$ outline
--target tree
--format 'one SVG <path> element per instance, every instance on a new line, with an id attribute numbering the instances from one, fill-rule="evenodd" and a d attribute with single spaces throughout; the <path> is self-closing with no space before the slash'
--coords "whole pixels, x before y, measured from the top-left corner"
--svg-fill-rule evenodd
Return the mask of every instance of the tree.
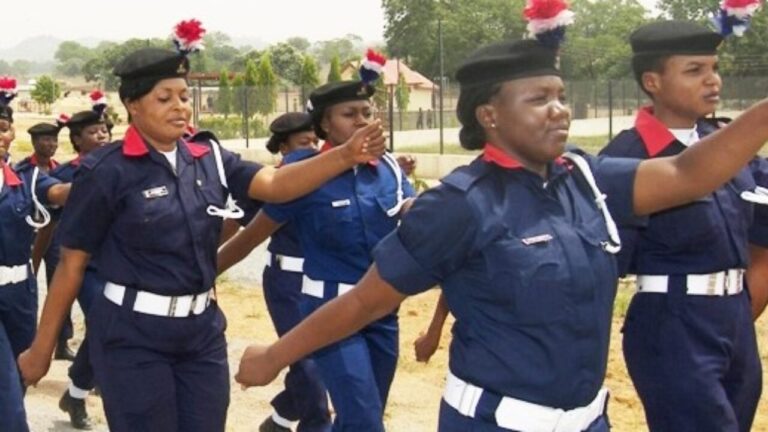
<path id="1" fill-rule="evenodd" d="M 11 65 L 7 62 L 4 60 L 0 59 L 0 75 L 6 75 L 11 74 Z"/>
<path id="2" fill-rule="evenodd" d="M 274 45 L 269 49 L 272 65 L 276 74 L 280 77 L 294 84 L 299 84 L 300 77 L 303 58 L 301 52 L 291 45 L 287 43 L 283 42 Z"/>
<path id="3" fill-rule="evenodd" d="M 120 81 L 113 73 L 114 67 L 126 56 L 130 53 L 141 48 L 150 47 L 168 48 L 168 40 L 156 39 L 132 39 L 120 44 L 111 43 L 101 44 L 97 47 L 95 57 L 87 62 L 83 65 L 83 72 L 87 81 L 98 81 L 103 83 L 105 89 L 110 90 L 116 90 Z"/>
<path id="4" fill-rule="evenodd" d="M 342 80 L 341 74 L 340 61 L 338 56 L 335 56 L 331 59 L 329 72 L 327 78 L 328 83 L 338 82 Z"/>
<path id="5" fill-rule="evenodd" d="M 320 80 L 319 80 L 317 64 L 316 63 L 312 56 L 307 54 L 303 56 L 303 58 L 300 76 L 298 84 L 299 84 L 301 88 L 302 106 L 306 105 L 306 101 L 309 90 L 310 91 L 319 85 Z"/>
<path id="6" fill-rule="evenodd" d="M 718 10 L 720 0 L 657 0 L 657 8 L 661 11 L 663 16 L 670 19 L 687 20 L 706 22 L 713 12 Z"/>
<path id="7" fill-rule="evenodd" d="M 439 55 L 438 22 L 442 22 L 445 72 L 450 77 L 466 56 L 480 45 L 506 38 L 519 38 L 525 33 L 525 25 L 521 13 L 525 0 L 476 0 L 471 2 L 463 0 L 382 0 L 385 18 L 385 35 L 387 50 L 392 56 L 407 60 L 412 67 L 427 76 L 438 76 L 440 69 Z"/>
<path id="8" fill-rule="evenodd" d="M 341 62 L 358 57 L 363 50 L 363 40 L 359 35 L 349 34 L 344 37 L 330 40 L 317 42 L 313 47 L 313 51 L 316 57 L 321 64 L 329 63 L 335 57 L 339 58 Z"/>
<path id="9" fill-rule="evenodd" d="M 232 99 L 233 95 L 229 76 L 229 72 L 225 69 L 223 69 L 220 74 L 218 94 L 216 107 L 218 112 L 223 113 L 226 119 L 231 112 L 233 103 Z"/>
<path id="10" fill-rule="evenodd" d="M 236 75 L 232 83 L 234 97 L 233 100 L 233 106 L 234 110 L 242 116 L 245 116 L 246 101 L 247 95 L 247 86 L 246 88 L 243 75 Z M 250 116 L 251 107 L 250 106 L 251 102 L 248 103 L 249 118 Z"/>
<path id="11" fill-rule="evenodd" d="M 400 129 L 402 129 L 403 114 L 407 111 L 409 103 L 410 95 L 410 89 L 405 79 L 404 74 L 400 73 L 399 75 L 394 97 L 398 108 L 399 113 L 399 117 Z"/>
<path id="12" fill-rule="evenodd" d="M 54 55 L 56 62 L 56 70 L 60 73 L 66 76 L 76 76 L 82 74 L 82 68 L 86 62 L 92 59 L 95 55 L 93 50 L 73 41 L 65 41 L 60 43 Z"/>
<path id="13" fill-rule="evenodd" d="M 59 84 L 48 75 L 43 75 L 37 80 L 31 94 L 32 99 L 41 105 L 46 114 L 50 114 L 50 105 L 54 103 L 61 95 L 61 88 Z"/>
<path id="14" fill-rule="evenodd" d="M 11 65 L 11 74 L 12 74 L 18 77 L 24 77 L 29 75 L 33 67 L 33 63 L 31 61 L 20 59 L 16 59 Z"/>
<path id="15" fill-rule="evenodd" d="M 307 52 L 311 45 L 308 39 L 301 37 L 295 37 L 287 38 L 286 43 L 290 45 L 299 51 L 303 53 Z"/>
<path id="16" fill-rule="evenodd" d="M 271 53 L 267 50 L 262 56 L 256 71 L 256 83 L 255 111 L 265 117 L 274 111 L 276 102 L 278 85 L 278 80 L 272 67 L 271 58 Z"/>
<path id="17" fill-rule="evenodd" d="M 565 43 L 562 50 L 562 69 L 570 79 L 613 79 L 631 76 L 631 48 L 627 41 L 627 37 L 633 30 L 647 22 L 646 9 L 636 0 L 573 0 L 571 5 L 578 18 L 568 31 Z"/>

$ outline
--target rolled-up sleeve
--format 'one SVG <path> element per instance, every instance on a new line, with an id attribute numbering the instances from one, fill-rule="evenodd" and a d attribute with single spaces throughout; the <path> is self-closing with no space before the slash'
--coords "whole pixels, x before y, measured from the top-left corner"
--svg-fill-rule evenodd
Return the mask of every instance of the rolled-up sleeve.
<path id="1" fill-rule="evenodd" d="M 421 195 L 406 214 L 400 226 L 381 241 L 373 251 L 374 259 L 382 278 L 403 294 L 412 295 L 428 290 L 438 284 L 448 276 L 459 269 L 472 252 L 478 222 L 474 211 L 467 201 L 464 193 L 448 186 L 440 186 Z"/>
<path id="2" fill-rule="evenodd" d="M 242 201 L 250 199 L 248 193 L 252 179 L 263 166 L 259 163 L 243 160 L 240 155 L 222 148 L 221 153 L 227 180 L 227 184 L 231 194 L 237 200 Z"/>

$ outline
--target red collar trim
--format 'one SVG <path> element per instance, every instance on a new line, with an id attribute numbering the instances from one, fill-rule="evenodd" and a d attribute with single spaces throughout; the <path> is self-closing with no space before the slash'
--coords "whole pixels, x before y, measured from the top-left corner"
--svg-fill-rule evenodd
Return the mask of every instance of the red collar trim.
<path id="1" fill-rule="evenodd" d="M 70 161 L 70 163 L 71 165 L 76 167 L 80 165 L 82 157 L 79 155 L 74 159 Z"/>
<path id="2" fill-rule="evenodd" d="M 2 167 L 4 178 L 4 182 L 9 186 L 17 186 L 21 185 L 21 181 L 14 171 L 13 171 L 9 165 L 4 162 L 0 162 L 2 163 Z"/>
<path id="3" fill-rule="evenodd" d="M 333 143 L 326 139 L 320 149 L 320 153 L 323 153 L 334 148 L 335 146 Z M 367 163 L 367 164 L 374 167 L 378 165 L 379 161 L 377 160 L 372 160 Z"/>
<path id="4" fill-rule="evenodd" d="M 36 154 L 32 154 L 29 159 L 29 163 L 33 166 L 38 166 L 39 164 L 38 157 L 37 159 Z M 48 167 L 49 169 L 53 169 L 60 165 L 54 159 L 50 159 L 49 162 Z"/>
<path id="5" fill-rule="evenodd" d="M 139 157 L 147 155 L 149 152 L 147 145 L 135 127 L 129 126 L 125 134 L 123 145 L 123 154 L 126 156 Z M 184 142 L 185 145 L 191 156 L 195 158 L 200 158 L 206 155 L 210 152 L 210 148 L 206 146 L 188 142 Z"/>
<path id="6" fill-rule="evenodd" d="M 486 143 L 483 152 L 482 157 L 485 162 L 493 163 L 501 167 L 509 169 L 521 169 L 525 167 L 518 161 L 493 144 Z"/>
<path id="7" fill-rule="evenodd" d="M 210 147 L 185 141 L 184 143 L 187 149 L 192 157 L 198 159 L 206 155 L 210 152 Z"/>
<path id="8" fill-rule="evenodd" d="M 653 108 L 649 106 L 639 109 L 635 122 L 635 128 L 640 136 L 650 157 L 656 156 L 676 141 L 675 137 L 661 121 L 653 115 Z"/>
<path id="9" fill-rule="evenodd" d="M 122 150 L 124 155 L 127 156 L 138 157 L 147 155 L 149 151 L 143 139 L 135 127 L 131 125 L 127 130 L 124 137 Z"/>

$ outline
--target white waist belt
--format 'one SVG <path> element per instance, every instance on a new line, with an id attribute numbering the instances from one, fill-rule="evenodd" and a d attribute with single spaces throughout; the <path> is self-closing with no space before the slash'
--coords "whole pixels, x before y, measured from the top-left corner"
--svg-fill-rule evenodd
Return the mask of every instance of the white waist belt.
<path id="1" fill-rule="evenodd" d="M 21 264 L 23 265 L 9 266 L 0 266 L 0 286 L 8 285 L 17 283 L 25 281 L 28 277 L 28 271 L 27 264 Z"/>
<path id="2" fill-rule="evenodd" d="M 290 256 L 277 254 L 272 254 L 271 252 L 267 252 L 268 263 L 276 262 L 278 267 L 282 270 L 301 273 L 303 270 L 304 258 Z"/>
<path id="3" fill-rule="evenodd" d="M 318 298 L 325 298 L 325 282 L 311 279 L 304 274 L 302 282 L 302 293 L 311 296 Z M 337 296 L 340 296 L 354 288 L 354 285 L 344 283 L 328 282 L 337 285 Z"/>
<path id="4" fill-rule="evenodd" d="M 495 417 L 497 425 L 503 428 L 523 432 L 578 432 L 586 430 L 591 424 L 603 414 L 608 396 L 608 390 L 604 387 L 598 393 L 594 400 L 587 406 L 566 410 L 540 405 L 509 397 L 503 397 L 495 412 Z M 477 406 L 484 390 L 462 380 L 454 375 L 449 370 L 443 397 L 445 402 L 465 416 L 474 418 Z"/>
<path id="5" fill-rule="evenodd" d="M 136 291 L 136 298 L 133 307 L 134 311 L 150 315 L 182 318 L 191 315 L 198 315 L 204 312 L 208 307 L 213 296 L 213 288 L 207 292 L 195 295 L 173 296 L 164 296 L 144 291 Z M 104 294 L 107 299 L 118 305 L 122 305 L 125 297 L 126 287 L 111 282 L 107 282 L 104 289 Z"/>
<path id="6" fill-rule="evenodd" d="M 739 294 L 743 289 L 743 281 L 744 269 L 731 269 L 725 271 L 709 274 L 692 274 L 686 276 L 686 291 L 688 295 L 721 296 Z M 638 292 L 647 293 L 668 293 L 669 276 L 665 275 L 638 275 L 636 280 Z"/>

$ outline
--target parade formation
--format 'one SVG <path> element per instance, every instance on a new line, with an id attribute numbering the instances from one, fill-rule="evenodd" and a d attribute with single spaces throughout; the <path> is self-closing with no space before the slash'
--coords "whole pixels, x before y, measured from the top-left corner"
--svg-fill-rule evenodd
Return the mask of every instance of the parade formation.
<path id="1" fill-rule="evenodd" d="M 223 146 L 215 134 L 192 124 L 191 58 L 202 48 L 203 24 L 195 18 L 175 25 L 172 48 L 142 47 L 124 56 L 114 69 L 129 125 L 123 136 L 114 137 L 104 92 L 91 92 L 92 107 L 29 127 L 33 154 L 13 161 L 15 78 L 0 76 L 0 432 L 28 432 L 32 412 L 23 402 L 27 388 L 45 379 L 53 359 L 72 361 L 58 405 L 75 429 L 93 429 L 85 399 L 96 390 L 112 432 L 225 432 L 232 384 L 245 388 L 270 384 L 287 367 L 282 389 L 252 429 L 261 432 L 383 432 L 390 389 L 399 365 L 399 306 L 406 298 L 438 287 L 440 294 L 431 325 L 416 343 L 417 360 L 426 361 L 434 354 L 448 314 L 454 318 L 442 399 L 434 401 L 440 432 L 609 432 L 611 390 L 605 383 L 618 278 L 633 274 L 635 288 L 622 329 L 624 359 L 651 431 L 750 432 L 764 385 L 755 321 L 768 297 L 768 160 L 757 154 L 768 139 L 768 100 L 760 100 L 733 119 L 715 118 L 721 87 L 718 52 L 722 44 L 747 32 L 760 0 L 723 0 L 711 27 L 683 20 L 659 20 L 627 33 L 632 73 L 650 104 L 639 110 L 633 127 L 618 134 L 596 156 L 567 144 L 571 119 L 559 54 L 568 26 L 578 19 L 564 0 L 528 0 L 522 13 L 528 22 L 527 35 L 481 46 L 463 60 L 454 77 L 460 89 L 456 107 L 461 146 L 480 155 L 419 195 L 409 179 L 415 159 L 387 152 L 387 137 L 373 102 L 387 57 L 370 49 L 362 57 L 356 78 L 320 85 L 308 92 L 306 111 L 281 114 L 270 123 L 266 150 L 282 158 L 276 167 L 246 160 Z M 266 306 L 279 339 L 268 346 L 254 339 L 238 359 L 227 358 L 226 316 L 217 299 L 217 277 L 268 240 L 262 283 Z M 71 307 L 76 299 L 85 316 L 85 335 L 76 352 L 71 349 Z M 62 164 L 53 158 L 65 128 L 76 157 Z M 38 306 L 37 273 L 44 262 L 48 292 Z"/>

